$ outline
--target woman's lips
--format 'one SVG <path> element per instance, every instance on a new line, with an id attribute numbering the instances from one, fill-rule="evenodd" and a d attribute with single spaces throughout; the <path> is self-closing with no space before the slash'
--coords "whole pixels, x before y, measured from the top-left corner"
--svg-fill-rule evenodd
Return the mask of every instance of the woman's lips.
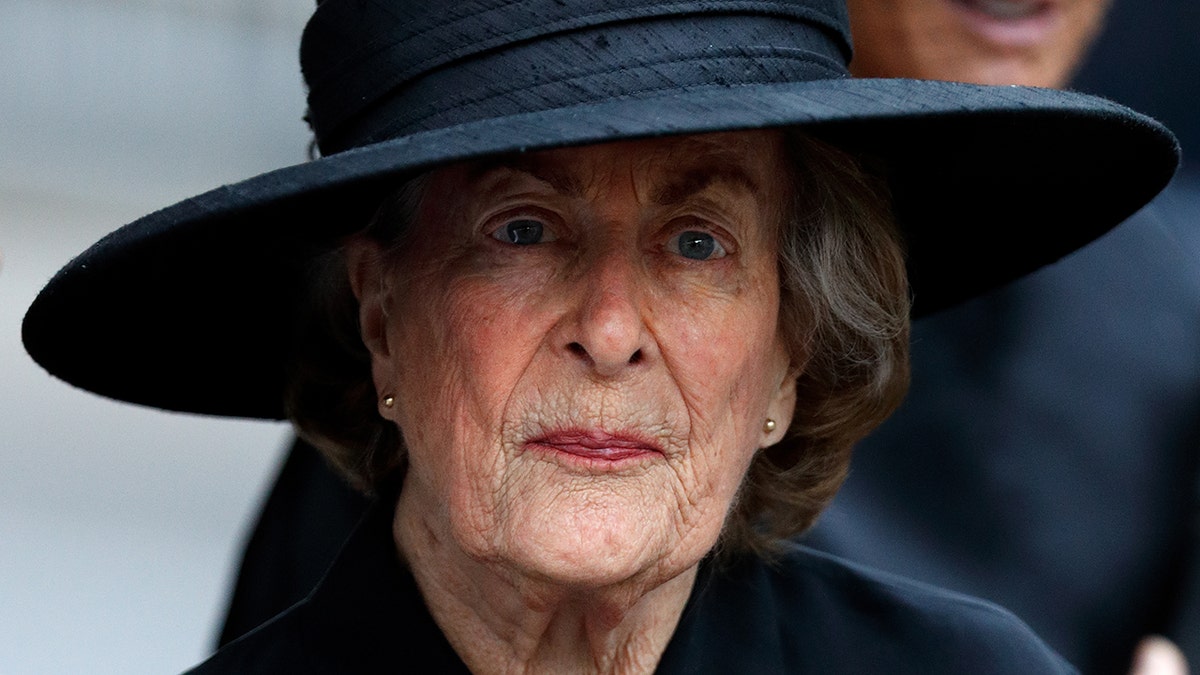
<path id="1" fill-rule="evenodd" d="M 955 8 L 971 29 L 993 43 L 1009 47 L 1031 47 L 1051 39 L 1062 12 L 1058 2 L 1054 0 L 946 0 Z"/>
<path id="2" fill-rule="evenodd" d="M 954 0 L 959 4 L 997 20 L 1006 21 L 1013 21 L 1032 18 L 1047 10 L 1050 4 L 1044 0 Z"/>
<path id="3" fill-rule="evenodd" d="M 527 445 L 561 453 L 585 460 L 614 463 L 656 455 L 662 455 L 662 450 L 653 442 L 631 434 L 619 433 L 611 433 L 595 430 L 572 430 L 552 432 L 527 441 Z"/>

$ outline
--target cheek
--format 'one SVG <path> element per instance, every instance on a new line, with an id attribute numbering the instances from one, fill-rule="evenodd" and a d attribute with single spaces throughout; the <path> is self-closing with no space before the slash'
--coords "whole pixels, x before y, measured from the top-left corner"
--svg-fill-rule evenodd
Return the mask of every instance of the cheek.
<path id="1" fill-rule="evenodd" d="M 778 358 L 783 348 L 778 335 L 778 290 L 771 278 L 720 302 L 682 303 L 663 313 L 660 338 L 664 359 L 689 413 L 691 444 L 700 471 L 713 470 L 712 461 L 731 468 L 745 465 L 757 449 L 766 408 L 782 377 L 776 370 L 786 367 L 786 359 Z"/>
<path id="2" fill-rule="evenodd" d="M 477 395 L 510 391 L 503 385 L 527 363 L 528 356 L 541 342 L 536 336 L 539 303 L 538 289 L 545 286 L 546 279 L 535 270 L 525 269 L 520 273 L 497 266 L 484 247 L 465 245 L 459 249 L 451 249 L 434 258 L 431 251 L 414 251 L 410 258 L 424 259 L 416 272 L 398 286 L 395 295 L 396 316 L 392 322 L 397 334 L 399 366 L 410 371 L 431 385 L 466 387 L 477 391 Z"/>
<path id="3" fill-rule="evenodd" d="M 403 302 L 397 303 L 391 331 L 399 402 L 398 421 L 409 449 L 414 470 L 435 469 L 439 488 L 455 496 L 466 490 L 486 491 L 498 473 L 497 466 L 503 454 L 502 423 L 512 395 L 542 340 L 535 295 L 517 280 L 495 279 L 482 275 L 445 276 L 431 273 L 407 285 Z M 456 261 L 449 269 L 463 269 L 471 261 Z"/>

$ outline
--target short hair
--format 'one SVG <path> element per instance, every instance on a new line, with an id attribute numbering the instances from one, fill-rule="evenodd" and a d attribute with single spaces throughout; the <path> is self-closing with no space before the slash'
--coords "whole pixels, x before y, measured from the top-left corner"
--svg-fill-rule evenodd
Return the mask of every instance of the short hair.
<path id="1" fill-rule="evenodd" d="M 782 441 L 759 452 L 751 463 L 718 543 L 722 551 L 751 551 L 765 556 L 776 550 L 779 541 L 809 529 L 845 479 L 853 445 L 895 410 L 907 390 L 910 302 L 902 243 L 893 219 L 884 182 L 870 174 L 849 154 L 800 133 L 786 134 L 789 157 L 796 167 L 793 194 L 779 229 L 780 331 L 798 375 L 795 415 Z M 327 460 L 354 486 L 369 493 L 402 480 L 407 456 L 399 428 L 378 414 L 378 396 L 371 378 L 370 357 L 359 333 L 358 304 L 350 288 L 342 248 L 335 248 L 312 261 L 308 301 L 286 377 L 285 407 L 299 434 L 322 451 Z M 402 247 L 427 183 L 426 174 L 408 180 L 385 200 L 362 233 L 388 247 Z"/>

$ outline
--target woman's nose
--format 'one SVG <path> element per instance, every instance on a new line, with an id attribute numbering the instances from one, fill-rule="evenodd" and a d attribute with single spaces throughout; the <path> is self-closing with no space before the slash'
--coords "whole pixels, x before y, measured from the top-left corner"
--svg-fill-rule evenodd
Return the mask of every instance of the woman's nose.
<path id="1" fill-rule="evenodd" d="M 596 258 L 580 281 L 581 289 L 573 328 L 566 334 L 565 347 L 569 357 L 584 364 L 601 377 L 614 377 L 645 363 L 653 355 L 653 347 L 645 323 L 644 299 L 648 296 L 647 281 L 637 261 L 627 253 L 610 251 Z"/>

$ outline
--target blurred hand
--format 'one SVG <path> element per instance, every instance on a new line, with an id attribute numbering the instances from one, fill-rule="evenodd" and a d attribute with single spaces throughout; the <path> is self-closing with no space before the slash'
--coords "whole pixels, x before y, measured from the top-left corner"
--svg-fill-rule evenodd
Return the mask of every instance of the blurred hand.
<path id="1" fill-rule="evenodd" d="M 1132 669 L 1129 675 L 1187 675 L 1188 667 L 1183 653 L 1169 640 L 1160 636 L 1149 636 L 1142 640 L 1135 651 Z"/>

